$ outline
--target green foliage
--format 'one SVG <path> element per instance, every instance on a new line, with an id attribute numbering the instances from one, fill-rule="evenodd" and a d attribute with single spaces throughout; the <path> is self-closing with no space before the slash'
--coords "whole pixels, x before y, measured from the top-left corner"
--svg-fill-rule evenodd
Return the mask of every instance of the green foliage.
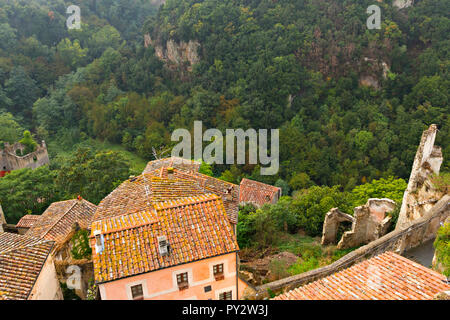
<path id="1" fill-rule="evenodd" d="M 24 131 L 23 129 L 13 116 L 11 113 L 0 113 L 0 142 L 4 142 L 13 143 L 17 142 L 21 137 L 21 136 Z"/>
<path id="2" fill-rule="evenodd" d="M 52 203 L 61 199 L 59 189 L 55 183 L 57 172 L 50 170 L 47 165 L 33 170 L 28 168 L 14 171 L 0 179 L 0 202 L 3 208 L 7 222 L 13 224 L 17 223 L 21 217 L 27 214 L 40 214 Z"/>
<path id="3" fill-rule="evenodd" d="M 36 142 L 33 138 L 31 134 L 28 130 L 27 130 L 23 132 L 23 138 L 20 140 L 19 141 L 21 144 L 25 146 L 25 148 L 22 155 L 25 155 L 31 153 L 35 151 L 37 147 L 37 143 Z"/>
<path id="4" fill-rule="evenodd" d="M 403 195 L 407 185 L 406 181 L 402 179 L 397 179 L 393 177 L 386 178 L 388 179 L 381 178 L 378 180 L 374 179 L 373 181 L 369 183 L 363 184 L 354 188 L 351 193 L 352 201 L 352 206 L 355 207 L 365 204 L 369 198 L 387 198 L 391 199 L 395 201 L 398 207 L 400 207 L 403 199 Z"/>
<path id="5" fill-rule="evenodd" d="M 213 176 L 212 166 L 209 164 L 205 162 L 200 160 L 201 161 L 201 165 L 199 171 L 201 173 L 209 176 Z"/>
<path id="6" fill-rule="evenodd" d="M 450 188 L 450 172 L 442 172 L 438 175 L 433 175 L 431 179 L 433 186 L 439 191 L 444 193 L 448 193 Z"/>
<path id="7" fill-rule="evenodd" d="M 89 149 L 80 147 L 73 156 L 64 163 L 59 171 L 56 182 L 57 186 L 66 197 L 73 198 L 79 195 L 88 200 L 94 203 L 98 203 L 108 194 L 123 181 L 129 178 L 130 172 L 129 164 L 120 153 L 113 151 L 101 151 L 94 153 Z"/>
<path id="8" fill-rule="evenodd" d="M 437 259 L 437 263 L 441 264 L 443 270 L 443 274 L 448 277 L 450 276 L 450 223 L 446 223 L 438 230 L 437 237 L 434 243 L 436 257 Z"/>
<path id="9" fill-rule="evenodd" d="M 306 231 L 308 235 L 313 236 L 321 235 L 322 231 L 325 214 L 331 209 L 337 207 L 344 212 L 352 212 L 352 207 L 350 204 L 350 195 L 346 192 L 342 192 L 339 190 L 340 186 L 326 187 L 314 186 L 296 194 L 293 199 L 291 209 L 296 214 L 299 227 Z"/>
<path id="10" fill-rule="evenodd" d="M 72 247 L 71 252 L 72 257 L 77 260 L 86 259 L 90 259 L 92 254 L 92 249 L 90 248 L 89 241 L 89 231 L 87 230 L 81 229 L 77 231 L 76 231 L 71 240 Z"/>
<path id="11" fill-rule="evenodd" d="M 66 300 L 81 300 L 81 298 L 76 294 L 74 289 L 70 289 L 68 288 L 66 283 L 64 283 L 60 282 L 60 286 L 63 294 L 63 299 Z"/>

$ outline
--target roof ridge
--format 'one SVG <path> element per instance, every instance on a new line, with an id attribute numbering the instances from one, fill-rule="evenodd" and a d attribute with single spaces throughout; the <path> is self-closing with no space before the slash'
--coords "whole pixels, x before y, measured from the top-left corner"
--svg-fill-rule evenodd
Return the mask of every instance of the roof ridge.
<path id="1" fill-rule="evenodd" d="M 63 217 L 64 217 L 78 204 L 78 200 L 74 199 L 70 200 L 66 200 L 69 201 L 75 201 L 66 212 L 63 213 L 48 229 L 43 233 L 41 237 L 44 238 L 52 229 L 55 225 L 61 221 Z"/>
<path id="2" fill-rule="evenodd" d="M 220 196 L 213 193 L 207 193 L 205 194 L 195 195 L 166 200 L 164 201 L 153 201 L 154 206 L 157 211 L 160 210 L 177 207 L 189 205 L 200 203 L 207 202 L 219 199 L 221 199 L 221 197 Z M 173 202 L 178 202 L 186 199 L 190 199 L 191 201 L 185 203 L 179 204 L 181 203 L 175 203 Z"/>
<path id="3" fill-rule="evenodd" d="M 25 248 L 34 247 L 41 244 L 49 243 L 53 246 L 52 242 L 54 242 L 54 241 L 41 238 L 32 237 L 24 235 L 23 237 L 25 237 L 28 239 L 35 240 L 32 242 L 27 243 L 16 247 L 10 248 L 0 252 L 0 255 L 2 255 L 14 252 Z"/>

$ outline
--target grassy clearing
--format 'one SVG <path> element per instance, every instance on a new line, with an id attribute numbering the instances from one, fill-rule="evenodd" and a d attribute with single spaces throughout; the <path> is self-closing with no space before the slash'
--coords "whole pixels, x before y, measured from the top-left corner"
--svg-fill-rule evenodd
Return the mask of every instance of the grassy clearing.
<path id="1" fill-rule="evenodd" d="M 131 170 L 134 175 L 140 174 L 144 169 L 148 161 L 139 156 L 125 149 L 123 146 L 97 140 L 93 139 L 89 139 L 72 145 L 62 144 L 54 140 L 47 143 L 51 159 L 51 162 L 55 161 L 56 165 L 62 162 L 69 157 L 76 151 L 78 147 L 86 147 L 91 149 L 94 151 L 103 151 L 108 150 L 120 152 L 125 158 L 129 161 Z"/>
<path id="2" fill-rule="evenodd" d="M 283 234 L 276 245 L 277 249 L 281 251 L 288 251 L 300 257 L 297 262 L 283 270 L 283 264 L 282 262 L 274 264 L 272 272 L 282 275 L 294 275 L 302 273 L 328 265 L 339 259 L 356 248 L 340 250 L 335 245 L 323 246 L 320 243 L 320 238 L 315 238 L 299 234 Z"/>

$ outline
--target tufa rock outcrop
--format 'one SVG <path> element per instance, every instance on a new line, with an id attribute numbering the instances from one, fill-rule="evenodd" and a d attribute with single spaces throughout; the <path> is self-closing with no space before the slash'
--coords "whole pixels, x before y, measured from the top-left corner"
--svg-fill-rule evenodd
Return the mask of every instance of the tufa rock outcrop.
<path id="1" fill-rule="evenodd" d="M 422 216 L 433 207 L 436 202 L 444 196 L 444 193 L 436 189 L 431 180 L 432 176 L 439 175 L 440 167 L 443 161 L 443 155 L 440 147 L 434 145 L 437 132 L 437 127 L 434 123 L 428 129 L 423 132 L 420 144 L 415 157 L 412 169 L 407 188 L 405 191 L 402 204 L 397 222 L 396 229 L 400 229 L 407 226 Z"/>
<path id="2" fill-rule="evenodd" d="M 170 67 L 172 66 L 178 68 L 182 67 L 186 67 L 187 71 L 192 71 L 192 66 L 200 61 L 199 53 L 200 43 L 195 40 L 190 40 L 187 42 L 182 41 L 178 43 L 171 39 L 166 42 L 164 46 L 157 41 L 153 41 L 150 34 L 144 34 L 144 44 L 147 48 L 150 44 L 154 47 L 156 56 L 163 61 Z"/>

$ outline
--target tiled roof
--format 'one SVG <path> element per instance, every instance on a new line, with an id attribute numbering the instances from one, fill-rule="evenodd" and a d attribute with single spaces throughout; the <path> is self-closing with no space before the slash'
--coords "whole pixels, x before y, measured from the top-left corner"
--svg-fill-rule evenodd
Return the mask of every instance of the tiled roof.
<path id="1" fill-rule="evenodd" d="M 173 177 L 177 179 L 181 179 L 196 182 L 204 192 L 211 193 L 221 196 L 229 219 L 233 224 L 237 224 L 239 207 L 239 186 L 225 181 L 196 172 L 189 172 L 173 168 Z M 159 177 L 168 178 L 167 166 L 160 169 L 148 172 L 148 174 Z"/>
<path id="2" fill-rule="evenodd" d="M 252 203 L 259 207 L 260 207 L 266 203 L 272 203 L 276 195 L 279 194 L 281 195 L 281 189 L 277 187 L 269 185 L 256 181 L 244 178 L 240 184 L 240 198 L 239 202 L 242 204 L 245 203 Z"/>
<path id="3" fill-rule="evenodd" d="M 179 179 L 163 179 L 150 174 L 142 174 L 140 176 L 127 180 L 114 190 L 106 197 L 99 204 L 93 220 L 95 221 L 110 217 L 149 210 L 153 208 L 153 202 L 157 202 L 166 199 L 173 199 L 205 194 L 206 193 L 196 182 Z"/>
<path id="4" fill-rule="evenodd" d="M 237 251 L 238 245 L 230 223 L 227 218 L 223 203 L 219 196 L 212 194 L 205 194 L 161 201 L 152 202 L 152 207 L 146 210 L 118 216 L 111 216 L 93 223 L 91 233 L 91 245 L 93 249 L 94 274 L 97 282 L 105 282 L 190 262 Z M 159 252 L 157 237 L 165 235 L 170 246 L 170 254 L 162 257 Z M 96 251 L 94 234 L 95 230 L 100 230 L 104 237 L 104 251 L 99 254 Z"/>
<path id="5" fill-rule="evenodd" d="M 16 225 L 17 228 L 29 228 L 42 216 L 38 215 L 30 215 L 30 214 L 22 217 Z"/>
<path id="6" fill-rule="evenodd" d="M 200 168 L 201 164 L 200 162 L 185 159 L 177 157 L 169 157 L 171 158 L 160 159 L 148 162 L 146 167 L 142 173 L 148 173 L 155 170 L 160 169 L 163 167 L 170 167 L 185 171 L 191 171 L 198 172 Z"/>
<path id="7" fill-rule="evenodd" d="M 324 278 L 295 289 L 274 298 L 274 300 L 427 300 L 431 299 L 440 292 L 450 289 L 450 285 L 443 282 L 447 278 L 436 272 L 410 260 L 391 252 L 385 252 L 385 253 L 364 261 L 344 270 Z"/>
<path id="8" fill-rule="evenodd" d="M 6 232 L 0 234 L 0 300 L 23 300 L 27 299 L 53 246 L 54 242 Z"/>
<path id="9" fill-rule="evenodd" d="M 26 235 L 32 237 L 43 238 L 49 240 L 53 240 L 59 243 L 64 242 L 66 238 L 70 233 L 75 222 L 83 229 L 89 229 L 94 214 L 97 207 L 93 204 L 83 199 L 74 199 L 70 200 L 52 203 L 42 215 L 40 219 L 27 231 Z"/>

